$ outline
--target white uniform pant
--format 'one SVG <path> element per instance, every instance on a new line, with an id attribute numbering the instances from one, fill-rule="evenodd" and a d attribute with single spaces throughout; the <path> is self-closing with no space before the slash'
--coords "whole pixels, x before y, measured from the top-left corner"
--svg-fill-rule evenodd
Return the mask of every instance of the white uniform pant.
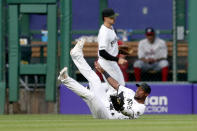
<path id="1" fill-rule="evenodd" d="M 168 61 L 166 60 L 161 60 L 152 64 L 146 63 L 141 60 L 137 60 L 134 64 L 134 68 L 141 68 L 141 69 L 146 71 L 147 70 L 154 70 L 158 71 L 162 69 L 163 68 L 168 66 Z"/>
<path id="2" fill-rule="evenodd" d="M 90 109 L 92 113 L 93 117 L 97 118 L 106 119 L 112 119 L 112 117 L 109 109 L 108 108 L 109 104 L 110 104 L 108 100 L 106 95 L 105 88 L 102 88 L 101 82 L 99 78 L 96 74 L 87 63 L 83 57 L 83 54 L 80 52 L 78 52 L 71 56 L 75 64 L 84 77 L 88 80 L 90 88 L 90 90 L 86 88 L 73 79 L 69 77 L 62 81 L 64 85 L 65 85 L 71 90 L 82 98 L 86 102 Z"/>
<path id="3" fill-rule="evenodd" d="M 109 75 L 117 81 L 118 81 L 119 84 L 123 86 L 125 86 L 125 83 L 123 74 L 118 64 L 117 63 L 117 62 L 106 60 L 102 58 L 100 58 L 99 57 L 98 62 L 103 69 L 108 73 L 109 73 Z M 103 75 L 104 80 L 107 82 L 107 81 Z"/>

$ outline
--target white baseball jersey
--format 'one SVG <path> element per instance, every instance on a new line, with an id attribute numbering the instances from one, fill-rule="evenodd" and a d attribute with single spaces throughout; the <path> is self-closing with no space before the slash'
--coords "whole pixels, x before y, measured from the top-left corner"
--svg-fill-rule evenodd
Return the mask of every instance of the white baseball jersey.
<path id="1" fill-rule="evenodd" d="M 165 41 L 159 38 L 155 38 L 155 39 L 154 43 L 151 43 L 147 40 L 149 39 L 144 39 L 139 42 L 138 51 L 138 57 L 139 59 L 144 58 L 149 59 L 147 58 L 158 59 L 163 58 L 167 58 L 167 47 Z"/>
<path id="2" fill-rule="evenodd" d="M 99 31 L 98 38 L 98 46 L 99 50 L 106 50 L 106 52 L 107 52 L 111 55 L 115 57 L 118 55 L 118 42 L 117 44 L 118 39 L 114 30 L 112 26 L 112 29 L 105 27 L 107 26 L 102 25 Z M 101 58 L 100 54 L 99 57 L 100 58 Z"/>
<path id="3" fill-rule="evenodd" d="M 115 57 L 117 56 L 119 51 L 118 46 L 118 42 L 117 44 L 118 39 L 116 34 L 112 26 L 112 29 L 105 27 L 107 26 L 102 25 L 99 31 L 98 38 L 98 46 L 99 50 L 104 50 L 110 54 L 111 55 Z M 116 80 L 122 85 L 125 85 L 124 78 L 121 70 L 116 61 L 110 61 L 103 58 L 99 55 L 99 51 L 98 53 L 98 58 L 99 56 L 98 62 L 104 70 L 110 74 L 110 76 L 111 76 Z"/>
<path id="4" fill-rule="evenodd" d="M 130 89 L 123 86 L 120 86 L 118 91 L 119 93 L 123 92 L 124 100 L 124 110 L 120 112 L 114 111 L 116 110 L 111 110 L 112 114 L 112 115 L 114 118 L 115 119 L 135 119 L 137 118 L 143 114 L 144 114 L 145 108 L 145 104 L 141 104 L 139 103 L 134 99 L 135 93 L 134 91 Z M 110 96 L 110 94 L 115 94 L 118 92 L 114 90 L 113 89 L 113 93 L 109 93 L 108 95 Z M 109 96 L 109 100 L 110 102 L 110 98 Z"/>

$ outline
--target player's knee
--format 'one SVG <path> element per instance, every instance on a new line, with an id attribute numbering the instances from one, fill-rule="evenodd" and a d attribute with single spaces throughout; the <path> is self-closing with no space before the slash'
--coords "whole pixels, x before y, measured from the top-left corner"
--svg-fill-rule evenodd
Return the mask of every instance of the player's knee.
<path id="1" fill-rule="evenodd" d="M 136 62 L 135 60 L 133 67 L 136 68 L 141 68 L 143 64 L 143 61 L 139 60 L 137 60 Z"/>
<path id="2" fill-rule="evenodd" d="M 168 61 L 166 60 L 161 60 L 159 63 L 159 65 L 161 68 L 166 67 L 170 66 L 169 65 Z"/>

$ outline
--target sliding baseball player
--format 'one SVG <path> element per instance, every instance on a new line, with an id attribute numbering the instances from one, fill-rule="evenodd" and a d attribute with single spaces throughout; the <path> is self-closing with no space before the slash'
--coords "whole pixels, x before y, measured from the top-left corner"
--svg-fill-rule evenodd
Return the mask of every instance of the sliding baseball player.
<path id="1" fill-rule="evenodd" d="M 64 85 L 82 98 L 87 104 L 94 118 L 105 119 L 133 119 L 137 118 L 143 114 L 145 109 L 145 104 L 144 104 L 146 97 L 150 94 L 151 90 L 150 86 L 145 83 L 144 83 L 140 85 L 136 84 L 138 88 L 136 92 L 121 85 L 114 79 L 97 63 L 95 65 L 96 69 L 101 73 L 104 75 L 108 82 L 114 89 L 111 93 L 106 92 L 104 88 L 102 86 L 101 82 L 99 78 L 84 59 L 82 49 L 84 44 L 84 40 L 80 40 L 71 51 L 71 55 L 72 59 L 79 70 L 84 77 L 88 80 L 90 89 L 88 89 L 80 84 L 76 81 L 67 75 L 67 67 L 61 70 L 61 71 L 58 78 Z"/>

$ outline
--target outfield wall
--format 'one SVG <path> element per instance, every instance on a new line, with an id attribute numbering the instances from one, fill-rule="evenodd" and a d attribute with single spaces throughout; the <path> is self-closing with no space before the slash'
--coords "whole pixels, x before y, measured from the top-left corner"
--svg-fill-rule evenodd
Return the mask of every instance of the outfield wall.
<path id="1" fill-rule="evenodd" d="M 147 107 L 145 113 L 148 114 L 193 114 L 193 113 L 197 114 L 197 84 L 150 84 L 152 88 L 152 92 L 150 96 L 148 98 L 146 102 Z M 90 114 L 90 112 L 87 106 L 83 100 L 78 96 L 68 89 L 63 85 L 60 85 L 60 113 L 63 114 Z M 135 84 L 127 84 L 126 86 L 131 89 L 136 90 L 136 88 Z"/>
<path id="2" fill-rule="evenodd" d="M 193 94 L 193 113 L 196 114 L 197 114 L 197 84 L 194 84 L 193 87 L 193 92 L 192 90 Z"/>

